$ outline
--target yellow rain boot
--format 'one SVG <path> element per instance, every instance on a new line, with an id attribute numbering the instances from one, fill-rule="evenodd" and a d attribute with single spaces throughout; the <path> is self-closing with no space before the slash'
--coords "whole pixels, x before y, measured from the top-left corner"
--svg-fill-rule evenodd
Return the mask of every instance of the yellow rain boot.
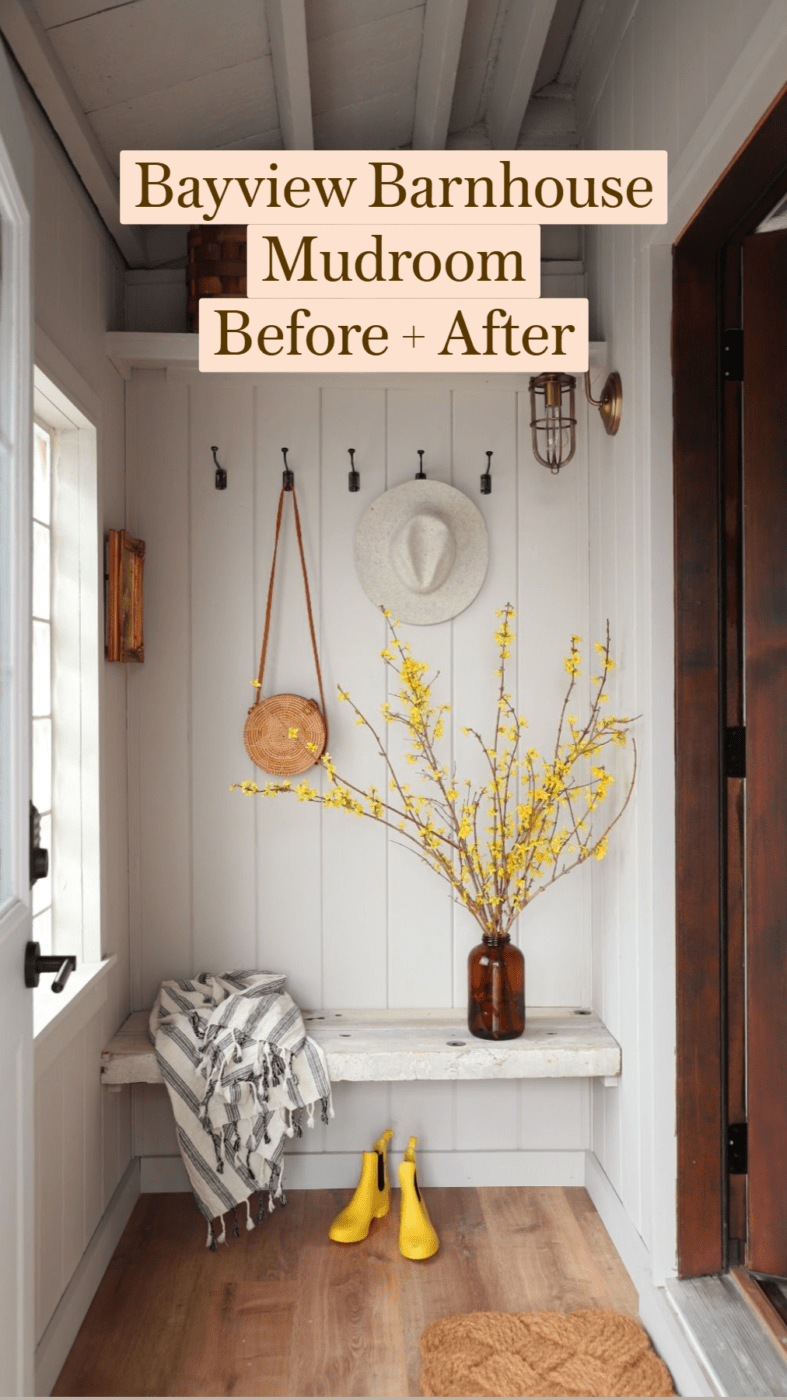
<path id="1" fill-rule="evenodd" d="M 416 1137 L 411 1137 L 398 1171 L 401 1190 L 401 1209 L 399 1243 L 400 1251 L 405 1257 L 414 1260 L 424 1260 L 434 1255 L 439 1250 L 439 1239 L 432 1225 L 418 1186 L 416 1168 Z"/>
<path id="2" fill-rule="evenodd" d="M 387 1145 L 393 1134 L 387 1129 L 375 1143 L 373 1151 L 363 1153 L 361 1176 L 352 1199 L 333 1221 L 329 1231 L 330 1238 L 336 1242 L 347 1243 L 359 1242 L 367 1238 L 372 1219 L 385 1217 L 390 1208 L 390 1193 L 387 1169 Z"/>

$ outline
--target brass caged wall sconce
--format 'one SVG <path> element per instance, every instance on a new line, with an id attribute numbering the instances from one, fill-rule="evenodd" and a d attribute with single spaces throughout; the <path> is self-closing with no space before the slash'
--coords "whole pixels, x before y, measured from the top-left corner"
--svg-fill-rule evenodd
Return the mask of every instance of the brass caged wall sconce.
<path id="1" fill-rule="evenodd" d="M 573 458 L 576 449 L 575 376 L 562 373 L 544 373 L 530 379 L 531 427 L 533 453 L 537 461 L 555 474 Z M 613 370 L 608 375 L 599 400 L 591 396 L 589 371 L 585 375 L 585 390 L 587 401 L 598 409 L 607 435 L 615 435 L 619 429 L 622 407 L 622 385 L 619 373 Z"/>
<path id="2" fill-rule="evenodd" d="M 573 458 L 576 447 L 575 391 L 576 381 L 574 376 L 561 373 L 544 373 L 530 379 L 531 422 L 532 444 L 536 460 L 555 474 Z"/>

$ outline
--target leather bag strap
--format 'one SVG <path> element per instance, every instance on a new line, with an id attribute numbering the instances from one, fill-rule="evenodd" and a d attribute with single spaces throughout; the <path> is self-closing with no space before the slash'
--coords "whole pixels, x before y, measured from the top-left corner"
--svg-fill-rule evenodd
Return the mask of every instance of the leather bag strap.
<path id="1" fill-rule="evenodd" d="M 282 521 L 285 494 L 292 495 L 297 537 L 306 599 L 309 625 L 323 717 L 327 729 L 327 714 L 324 697 L 322 679 L 317 647 L 300 519 L 294 484 L 288 491 L 282 486 L 278 507 L 274 547 L 267 600 L 264 631 L 258 676 L 257 704 L 262 700 L 262 687 L 269 637 L 275 572 Z"/>

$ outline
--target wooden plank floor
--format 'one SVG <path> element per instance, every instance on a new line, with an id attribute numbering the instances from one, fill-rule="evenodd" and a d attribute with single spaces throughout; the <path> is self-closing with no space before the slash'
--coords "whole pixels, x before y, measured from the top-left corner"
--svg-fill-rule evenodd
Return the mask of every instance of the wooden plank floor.
<path id="1" fill-rule="evenodd" d="M 352 1193 L 335 1190 L 289 1192 L 289 1205 L 266 1217 L 265 1223 L 213 1253 L 204 1248 L 205 1227 L 189 1195 L 144 1195 L 138 1202 L 53 1392 L 58 1395 L 420 1396 L 420 1335 L 429 1322 L 458 1312 L 568 1310 L 584 1307 L 606 1308 L 637 1316 L 637 1294 L 584 1188 L 442 1188 L 423 1192 L 442 1244 L 435 1258 L 414 1264 L 398 1251 L 398 1191 L 388 1218 L 374 1223 L 367 1241 L 346 1247 L 328 1241 L 327 1226 Z"/>

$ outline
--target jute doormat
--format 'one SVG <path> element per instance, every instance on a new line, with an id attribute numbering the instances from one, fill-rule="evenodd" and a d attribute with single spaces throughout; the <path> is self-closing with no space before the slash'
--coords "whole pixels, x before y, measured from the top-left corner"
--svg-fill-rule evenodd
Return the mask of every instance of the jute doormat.
<path id="1" fill-rule="evenodd" d="M 675 1395 L 668 1370 L 653 1351 L 648 1336 L 636 1320 L 605 1310 L 581 1310 L 570 1313 L 473 1313 L 441 1319 L 427 1327 L 421 1338 L 423 1365 L 421 1384 L 424 1396 L 526 1396 L 599 1397 L 634 1396 L 667 1397 Z"/>

